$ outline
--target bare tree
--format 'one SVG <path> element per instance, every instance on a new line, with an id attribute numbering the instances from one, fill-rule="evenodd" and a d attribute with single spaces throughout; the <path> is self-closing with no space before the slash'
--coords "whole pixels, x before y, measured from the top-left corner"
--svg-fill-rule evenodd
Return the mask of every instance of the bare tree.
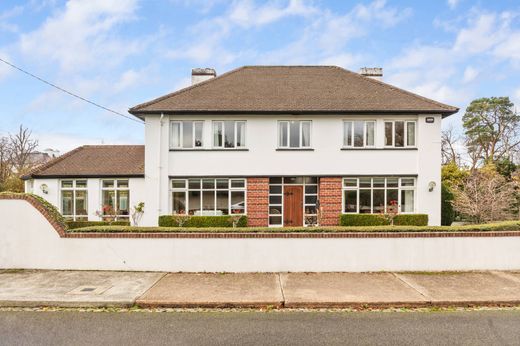
<path id="1" fill-rule="evenodd" d="M 456 147 L 460 140 L 460 136 L 455 133 L 453 126 L 450 127 L 442 131 L 441 136 L 441 146 L 442 160 L 442 164 L 454 163 L 458 165 L 460 164 L 460 154 Z"/>
<path id="2" fill-rule="evenodd" d="M 509 182 L 501 175 L 497 173 L 495 169 L 486 166 L 479 170 L 473 171 L 469 177 L 465 179 L 463 187 L 457 186 L 452 187 L 454 194 L 453 206 L 455 210 L 468 220 L 478 223 L 510 219 L 514 218 L 514 206 L 516 202 L 515 182 Z"/>
<path id="3" fill-rule="evenodd" d="M 9 143 L 8 138 L 4 137 L 0 137 L 0 192 L 5 188 L 5 183 L 12 173 L 11 152 Z"/>
<path id="4" fill-rule="evenodd" d="M 38 141 L 31 138 L 32 132 L 28 128 L 24 128 L 23 125 L 20 125 L 18 132 L 14 134 L 9 134 L 9 141 L 11 157 L 10 158 L 13 168 L 18 175 L 21 175 L 26 173 L 33 168 L 33 164 L 30 159 L 31 154 L 34 153 L 38 145 Z"/>

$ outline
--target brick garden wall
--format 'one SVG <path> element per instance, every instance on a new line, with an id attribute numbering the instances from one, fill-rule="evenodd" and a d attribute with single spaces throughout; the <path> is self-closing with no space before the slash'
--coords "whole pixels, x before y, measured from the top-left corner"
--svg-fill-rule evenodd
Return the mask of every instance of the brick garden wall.
<path id="1" fill-rule="evenodd" d="M 339 217 L 341 213 L 342 205 L 342 177 L 321 177 L 319 180 L 319 195 L 321 215 L 320 222 L 320 226 L 335 226 L 339 224 Z"/>
<path id="2" fill-rule="evenodd" d="M 269 178 L 259 177 L 252 178 L 247 178 L 247 206 L 248 226 L 253 227 L 259 227 L 268 226 L 269 191 Z"/>

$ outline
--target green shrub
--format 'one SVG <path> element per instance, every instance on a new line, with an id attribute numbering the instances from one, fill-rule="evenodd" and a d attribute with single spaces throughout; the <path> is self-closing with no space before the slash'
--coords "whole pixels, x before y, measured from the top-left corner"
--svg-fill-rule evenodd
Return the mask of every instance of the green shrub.
<path id="1" fill-rule="evenodd" d="M 101 226 L 113 225 L 114 226 L 130 226 L 130 222 L 128 221 L 114 221 L 110 222 L 106 221 L 65 221 L 66 225 L 67 225 L 68 229 L 74 229 L 86 227 Z"/>
<path id="2" fill-rule="evenodd" d="M 233 227 L 233 216 L 228 215 L 220 216 L 183 216 L 167 215 L 159 216 L 159 227 L 181 227 L 178 222 L 181 218 L 183 222 L 182 227 L 195 228 L 204 228 L 208 227 L 225 228 Z M 237 227 L 247 227 L 247 216 L 243 215 L 242 214 L 236 224 Z"/>
<path id="3" fill-rule="evenodd" d="M 394 221 L 394 225 L 399 226 L 427 226 L 428 224 L 428 215 L 426 214 L 399 214 L 395 216 Z"/>
<path id="4" fill-rule="evenodd" d="M 389 222 L 385 218 L 378 214 L 341 214 L 340 217 L 340 226 L 378 226 L 389 225 Z"/>
<path id="5" fill-rule="evenodd" d="M 454 220 L 455 214 L 452 203 L 454 196 L 449 187 L 444 181 L 441 186 L 441 224 L 444 226 L 450 226 Z"/>
<path id="6" fill-rule="evenodd" d="M 385 219 L 382 215 L 378 214 L 342 214 L 340 217 L 340 226 L 382 226 L 390 224 L 389 220 Z M 424 214 L 397 214 L 394 219 L 394 225 L 413 226 L 426 226 L 428 223 L 428 215 Z"/>

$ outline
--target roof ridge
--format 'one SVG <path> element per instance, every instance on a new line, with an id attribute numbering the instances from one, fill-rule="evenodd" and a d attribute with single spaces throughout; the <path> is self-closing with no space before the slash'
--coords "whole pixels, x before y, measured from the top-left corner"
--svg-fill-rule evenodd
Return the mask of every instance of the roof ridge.
<path id="1" fill-rule="evenodd" d="M 198 83 L 175 91 L 162 96 L 147 102 L 139 104 L 129 109 L 128 112 L 135 116 L 134 112 L 138 112 L 141 108 L 152 105 L 165 99 L 174 96 L 181 94 L 185 92 L 193 89 L 222 78 L 239 71 L 243 69 L 251 67 L 252 66 L 242 66 L 224 73 L 221 75 Z"/>
<path id="2" fill-rule="evenodd" d="M 344 68 L 343 67 L 335 66 L 337 68 L 357 76 L 358 77 L 368 81 L 372 83 L 378 84 L 382 86 L 401 93 L 412 96 L 417 97 L 429 103 L 439 106 L 448 110 L 459 110 L 459 107 L 453 107 L 448 105 L 431 99 L 415 93 L 406 90 L 385 82 L 368 77 L 366 77 L 360 74 Z"/>
<path id="3" fill-rule="evenodd" d="M 28 179 L 32 176 L 37 173 L 45 170 L 51 167 L 67 158 L 85 148 L 88 145 L 83 145 L 67 152 L 51 160 L 44 164 L 34 168 L 26 174 L 21 177 L 23 179 Z"/>

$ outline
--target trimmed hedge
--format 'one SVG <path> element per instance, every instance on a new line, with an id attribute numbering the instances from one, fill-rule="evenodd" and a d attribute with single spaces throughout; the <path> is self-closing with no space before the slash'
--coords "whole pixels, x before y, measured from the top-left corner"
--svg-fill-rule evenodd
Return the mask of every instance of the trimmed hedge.
<path id="1" fill-rule="evenodd" d="M 520 221 L 507 221 L 498 223 L 473 225 L 455 226 L 392 226 L 344 227 L 340 226 L 328 227 L 291 227 L 273 228 L 265 227 L 221 228 L 215 227 L 207 228 L 163 227 L 146 227 L 104 226 L 90 227 L 68 231 L 72 233 L 77 232 L 93 233 L 91 232 L 110 233 L 167 233 L 171 232 L 182 233 L 286 233 L 330 233 L 353 232 L 456 232 L 483 232 L 516 231 L 520 232 Z"/>
<path id="2" fill-rule="evenodd" d="M 182 228 L 192 228 L 196 227 L 199 228 L 213 227 L 220 228 L 233 228 L 233 223 L 232 216 L 226 215 L 222 216 L 187 216 Z M 175 219 L 176 216 L 172 215 L 163 215 L 159 217 L 159 227 L 180 227 L 178 223 Z M 236 225 L 238 227 L 247 227 L 247 216 L 241 216 Z"/>
<path id="3" fill-rule="evenodd" d="M 74 229 L 87 227 L 100 226 L 107 226 L 111 225 L 116 226 L 130 226 L 130 222 L 128 221 L 114 221 L 110 222 L 106 221 L 65 221 L 66 225 L 67 225 L 68 229 Z"/>
<path id="4" fill-rule="evenodd" d="M 390 225 L 390 222 L 381 215 L 377 214 L 341 214 L 340 217 L 340 222 L 339 222 L 341 226 L 379 226 Z M 401 225 L 404 226 L 427 226 L 428 222 L 428 214 L 400 214 L 395 216 L 394 221 L 394 225 L 397 226 Z"/>

